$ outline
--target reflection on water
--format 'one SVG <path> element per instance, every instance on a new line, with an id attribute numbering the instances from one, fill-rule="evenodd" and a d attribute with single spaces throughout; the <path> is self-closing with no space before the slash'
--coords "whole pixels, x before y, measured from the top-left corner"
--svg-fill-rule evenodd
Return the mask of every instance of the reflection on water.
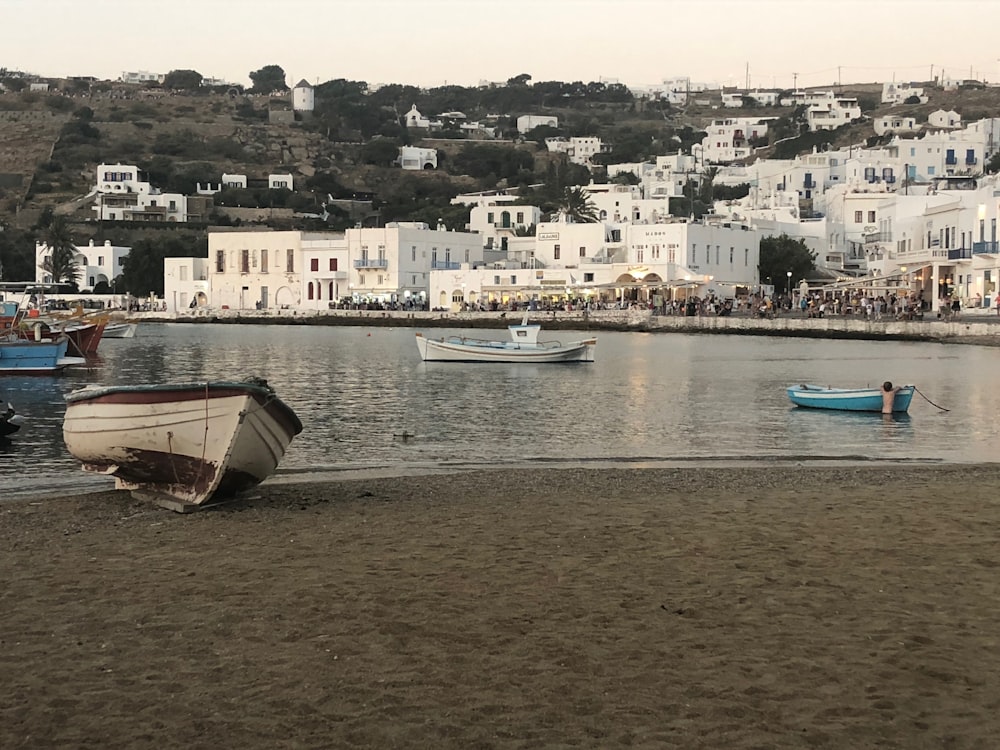
<path id="1" fill-rule="evenodd" d="M 264 376 L 305 423 L 281 466 L 281 472 L 451 465 L 515 464 L 540 461 L 585 462 L 841 457 L 900 460 L 991 461 L 999 432 L 994 417 L 1000 407 L 1000 349 L 927 343 L 859 342 L 680 334 L 600 333 L 594 364 L 533 365 L 420 362 L 412 329 L 294 326 L 166 325 L 146 325 L 136 339 L 106 340 L 91 367 L 54 377 L 0 377 L 0 391 L 29 421 L 9 446 L 0 446 L 3 493 L 108 481 L 83 474 L 62 445 L 63 394 L 88 383 L 125 384 Z M 784 388 L 795 382 L 864 387 L 887 380 L 915 384 L 947 413 L 915 395 L 908 415 L 860 414 L 803 409 L 790 405 Z M 548 336 L 572 340 L 572 331 Z"/>

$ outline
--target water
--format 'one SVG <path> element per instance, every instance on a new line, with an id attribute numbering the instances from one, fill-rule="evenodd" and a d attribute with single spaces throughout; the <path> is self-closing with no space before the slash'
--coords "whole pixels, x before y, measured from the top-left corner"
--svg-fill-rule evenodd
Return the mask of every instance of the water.
<path id="1" fill-rule="evenodd" d="M 51 377 L 0 377 L 0 392 L 28 421 L 8 445 L 0 445 L 0 499 L 108 488 L 112 480 L 84 473 L 66 451 L 60 435 L 65 393 L 89 383 L 126 384 L 265 377 L 305 424 L 282 463 L 277 479 L 321 478 L 330 472 L 406 473 L 440 468 L 535 464 L 658 465 L 707 461 L 789 460 L 993 462 L 1000 431 L 995 416 L 1000 410 L 1000 348 L 907 342 L 868 342 L 681 334 L 599 333 L 594 364 L 518 365 L 420 362 L 411 328 L 147 324 L 134 339 L 104 340 L 94 367 Z M 887 379 L 899 384 L 913 383 L 945 413 L 915 393 L 909 415 L 884 420 L 880 415 L 821 412 L 791 407 L 783 388 L 794 383 L 846 386 L 876 385 Z M 579 334 L 543 332 L 542 339 L 574 340 Z M 457 330 L 424 331 L 437 337 Z"/>

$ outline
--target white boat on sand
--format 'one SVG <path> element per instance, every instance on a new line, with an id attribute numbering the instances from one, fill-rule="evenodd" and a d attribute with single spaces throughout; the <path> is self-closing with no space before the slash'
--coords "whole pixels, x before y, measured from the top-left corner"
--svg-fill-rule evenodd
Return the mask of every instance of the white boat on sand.
<path id="1" fill-rule="evenodd" d="M 178 511 L 192 510 L 209 500 L 228 497 L 257 485 L 275 471 L 293 437 L 303 429 L 293 410 L 280 400 L 264 380 L 254 379 L 243 382 L 229 381 L 175 384 L 122 386 L 90 386 L 68 393 L 62 436 L 70 453 L 82 462 L 84 470 L 112 475 L 116 480 L 116 488 L 131 490 L 134 494 Z"/>
<path id="2" fill-rule="evenodd" d="M 502 341 L 456 336 L 432 339 L 417 333 L 416 340 L 421 359 L 425 361 L 475 362 L 499 362 L 503 363 L 518 362 L 546 363 L 593 362 L 596 345 L 596 338 L 564 343 L 557 341 L 542 342 L 537 340 L 542 326 L 538 324 L 528 324 L 526 315 L 521 324 L 508 326 L 510 341 Z"/>

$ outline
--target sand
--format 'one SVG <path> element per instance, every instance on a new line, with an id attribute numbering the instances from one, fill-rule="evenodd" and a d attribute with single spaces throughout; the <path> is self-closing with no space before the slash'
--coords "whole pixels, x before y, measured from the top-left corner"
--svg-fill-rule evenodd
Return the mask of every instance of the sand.
<path id="1" fill-rule="evenodd" d="M 250 499 L 184 516 L 138 502 L 123 492 L 0 504 L 0 686 L 0 748 L 19 748 L 990 748 L 1000 739 L 1000 467 L 760 467 L 749 468 L 535 470 L 261 486 Z"/>

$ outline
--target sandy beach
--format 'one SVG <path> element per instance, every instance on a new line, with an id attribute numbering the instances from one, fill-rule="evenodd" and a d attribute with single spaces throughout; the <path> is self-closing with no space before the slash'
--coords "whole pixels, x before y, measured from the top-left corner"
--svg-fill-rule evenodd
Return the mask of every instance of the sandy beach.
<path id="1" fill-rule="evenodd" d="M 1 748 L 941 748 L 994 748 L 1000 733 L 1000 502 L 1000 466 L 758 466 L 751 468 L 531 470 L 262 486 L 249 498 L 191 515 L 176 514 L 115 493 L 0 503 L 3 585 L 0 589 Z"/>

